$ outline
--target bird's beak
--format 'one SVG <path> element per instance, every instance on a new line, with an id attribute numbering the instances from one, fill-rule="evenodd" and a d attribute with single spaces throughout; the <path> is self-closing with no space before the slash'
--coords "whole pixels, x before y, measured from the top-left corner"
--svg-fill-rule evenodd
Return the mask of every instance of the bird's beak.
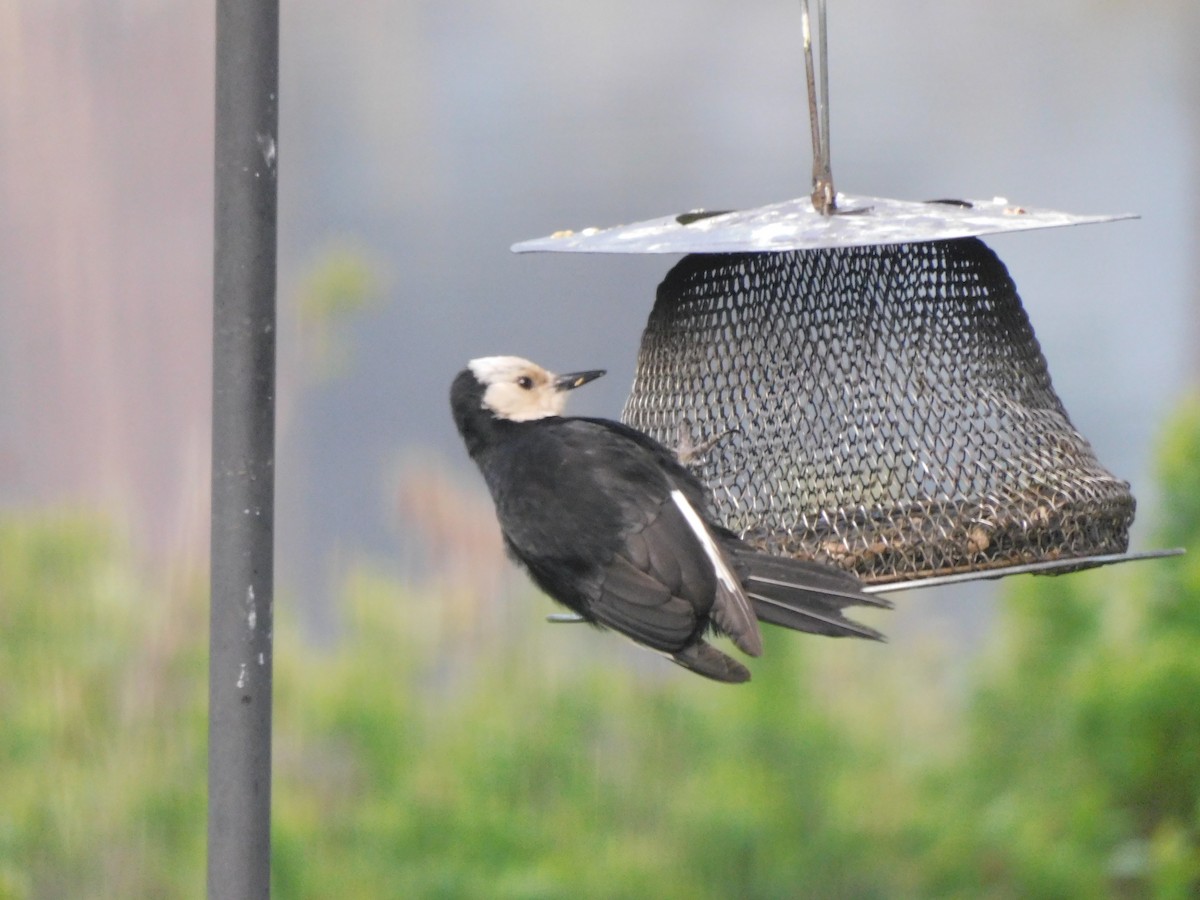
<path id="1" fill-rule="evenodd" d="M 565 374 L 556 377 L 553 384 L 556 391 L 561 391 L 573 390 L 606 374 L 605 370 L 592 370 Z"/>

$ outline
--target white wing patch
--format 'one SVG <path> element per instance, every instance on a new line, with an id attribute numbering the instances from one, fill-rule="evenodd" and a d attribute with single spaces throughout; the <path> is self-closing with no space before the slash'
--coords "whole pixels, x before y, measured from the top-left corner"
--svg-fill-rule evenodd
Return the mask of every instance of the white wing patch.
<path id="1" fill-rule="evenodd" d="M 748 598 L 738 578 L 730 568 L 723 553 L 703 520 L 681 491 L 677 489 L 671 489 L 672 499 L 697 538 L 713 566 L 714 573 L 719 583 L 712 613 L 714 622 L 730 637 L 739 648 L 751 655 L 756 656 L 762 652 L 762 642 L 755 614 Z"/>
<path id="2" fill-rule="evenodd" d="M 674 488 L 671 492 L 672 499 L 699 540 L 706 554 L 714 566 L 715 573 L 726 589 L 735 594 L 742 594 L 740 584 L 735 576 L 730 570 L 723 556 L 701 518 L 680 490 Z"/>

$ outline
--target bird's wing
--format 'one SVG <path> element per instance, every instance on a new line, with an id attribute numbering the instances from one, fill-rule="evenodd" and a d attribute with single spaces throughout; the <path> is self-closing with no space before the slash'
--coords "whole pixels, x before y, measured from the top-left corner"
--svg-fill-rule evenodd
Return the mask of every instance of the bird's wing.
<path id="1" fill-rule="evenodd" d="M 651 519 L 627 534 L 611 560 L 603 567 L 597 590 L 591 600 L 590 611 L 597 620 L 657 649 L 675 650 L 701 633 L 706 620 L 710 620 L 745 652 L 755 656 L 761 653 L 761 638 L 752 607 L 726 557 L 699 516 L 678 489 L 671 488 Z"/>
<path id="2" fill-rule="evenodd" d="M 619 553 L 605 568 L 589 609 L 595 620 L 624 634 L 638 642 L 661 651 L 674 651 L 686 644 L 696 634 L 698 621 L 696 610 L 689 601 L 676 595 L 652 575 L 639 569 Z"/>
<path id="3" fill-rule="evenodd" d="M 710 619 L 748 653 L 755 654 L 762 648 L 756 620 L 725 553 L 700 515 L 667 473 L 656 455 L 603 422 L 562 418 L 544 425 L 535 444 L 541 459 L 524 458 L 527 474 L 518 479 L 524 486 L 520 499 L 497 504 L 507 539 L 543 589 L 591 619 L 615 629 L 646 646 L 672 653 L 701 634 Z"/>
<path id="4" fill-rule="evenodd" d="M 650 454 L 669 482 L 669 495 L 704 550 L 717 577 L 715 600 L 711 608 L 711 617 L 718 630 L 730 636 L 743 651 L 755 656 L 761 655 L 762 643 L 753 608 L 733 567 L 720 536 L 727 530 L 711 523 L 707 515 L 707 492 L 697 477 L 683 465 L 677 454 L 650 436 L 623 423 L 592 419 L 576 420 L 595 423 L 636 444 Z"/>
<path id="5" fill-rule="evenodd" d="M 670 496 L 672 501 L 696 537 L 710 562 L 716 577 L 716 591 L 711 613 L 712 620 L 721 632 L 730 636 L 743 651 L 755 656 L 761 655 L 762 643 L 755 613 L 742 583 L 734 570 L 730 559 L 716 535 L 713 528 L 696 509 L 680 488 L 673 486 Z"/>

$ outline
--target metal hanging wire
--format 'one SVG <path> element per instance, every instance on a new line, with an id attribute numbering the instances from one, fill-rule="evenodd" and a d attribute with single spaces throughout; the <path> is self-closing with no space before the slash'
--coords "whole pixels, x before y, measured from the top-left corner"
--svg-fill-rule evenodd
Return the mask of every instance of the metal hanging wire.
<path id="1" fill-rule="evenodd" d="M 831 161 L 828 36 L 826 0 L 816 0 L 816 16 L 811 15 L 809 0 L 800 0 L 803 44 L 812 146 L 812 189 L 809 196 L 744 210 L 707 211 L 700 209 L 615 227 L 560 230 L 549 236 L 516 243 L 513 252 L 688 253 L 725 253 L 824 249 L 962 238 L 988 234 L 1106 222 L 1135 217 L 1130 214 L 1080 215 L 1010 203 L 1006 198 L 921 202 L 838 193 L 834 184 Z"/>
<path id="2" fill-rule="evenodd" d="M 812 33 L 808 0 L 801 0 L 803 42 L 812 143 L 812 203 L 815 210 L 826 217 L 836 212 L 836 195 L 831 168 L 829 86 L 826 0 L 817 0 L 817 55 L 819 59 L 819 80 L 815 72 Z"/>

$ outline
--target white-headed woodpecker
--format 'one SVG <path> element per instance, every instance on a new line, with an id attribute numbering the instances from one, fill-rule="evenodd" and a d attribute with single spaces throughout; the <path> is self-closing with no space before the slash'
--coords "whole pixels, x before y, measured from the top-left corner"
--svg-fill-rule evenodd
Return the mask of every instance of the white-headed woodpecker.
<path id="1" fill-rule="evenodd" d="M 704 641 L 709 632 L 727 635 L 740 650 L 754 657 L 762 652 L 758 620 L 816 634 L 881 639 L 880 633 L 846 619 L 841 611 L 848 605 L 891 606 L 887 601 L 865 594 L 855 576 L 825 565 L 758 553 L 709 517 L 705 489 L 670 450 L 650 437 L 617 421 L 562 416 L 567 392 L 604 374 L 602 370 L 556 375 L 522 358 L 501 356 L 475 359 L 454 379 L 450 396 L 453 416 L 468 451 L 482 473 L 492 494 L 506 547 L 542 590 L 592 624 L 610 628 L 708 678 L 739 683 L 751 678 L 747 667 Z"/>

